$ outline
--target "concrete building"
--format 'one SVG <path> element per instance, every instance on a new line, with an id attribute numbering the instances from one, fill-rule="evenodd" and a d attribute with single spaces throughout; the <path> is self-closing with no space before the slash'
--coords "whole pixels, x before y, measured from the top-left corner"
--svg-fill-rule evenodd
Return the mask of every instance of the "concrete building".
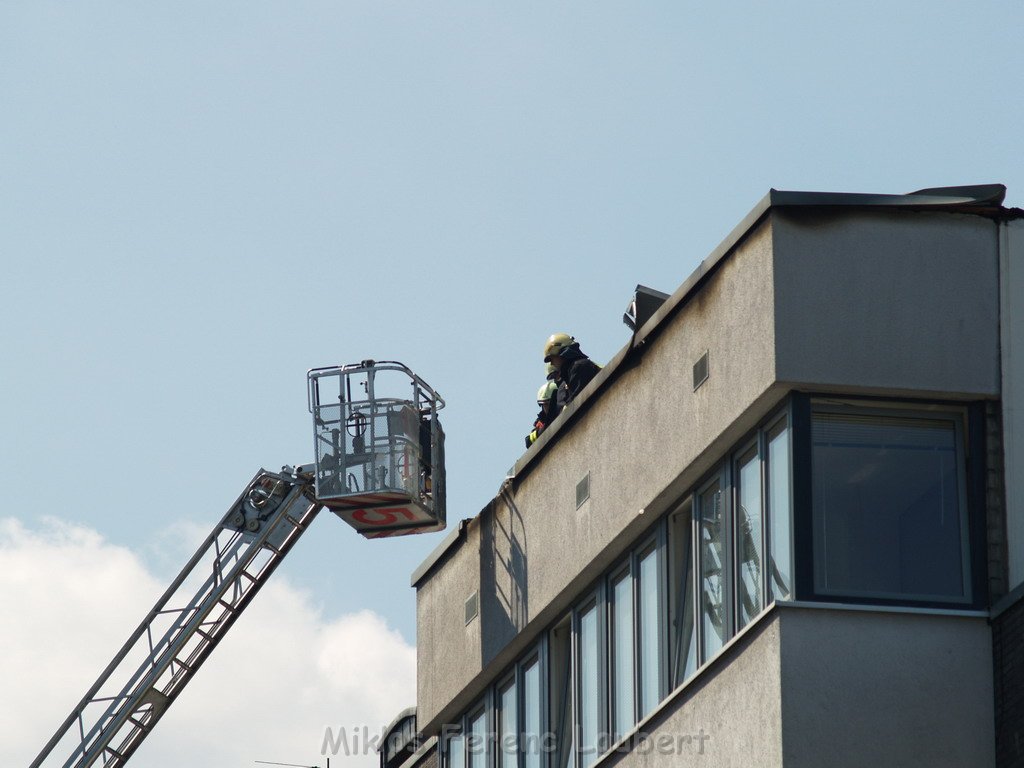
<path id="1" fill-rule="evenodd" d="M 1024 211 L 1002 207 L 1005 189 L 994 186 L 929 189 L 903 196 L 771 191 L 703 263 L 649 318 L 638 317 L 630 341 L 517 463 L 499 493 L 475 518 L 462 521 L 416 571 L 418 674 L 416 710 L 404 713 L 381 757 L 388 768 L 589 768 L 593 766 L 1024 766 L 1024 478 L 1019 470 L 1024 452 Z"/>

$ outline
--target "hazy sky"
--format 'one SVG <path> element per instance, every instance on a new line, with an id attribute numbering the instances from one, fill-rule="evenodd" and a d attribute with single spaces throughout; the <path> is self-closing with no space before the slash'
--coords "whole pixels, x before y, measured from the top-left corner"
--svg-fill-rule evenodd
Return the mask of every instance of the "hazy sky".
<path id="1" fill-rule="evenodd" d="M 21 763 L 35 754 L 151 603 L 257 470 L 310 461 L 313 429 L 305 405 L 305 370 L 369 358 L 403 360 L 444 395 L 450 521 L 473 516 L 487 503 L 522 450 L 544 374 L 540 351 L 548 333 L 566 330 L 603 363 L 628 340 L 621 314 L 637 282 L 671 293 L 770 188 L 895 193 L 932 186 L 1003 182 L 1011 205 L 1024 206 L 1024 161 L 1018 145 L 1024 118 L 1024 10 L 1019 2 L 695 3 L 206 2 L 0 2 L 0 257 L 3 269 L 0 474 L 7 497 L 0 528 L 0 626 L 6 627 L 0 679 L 15 681 L 9 707 L 30 696 L 44 699 L 15 730 L 0 716 L 0 763 Z M 444 534 L 368 543 L 325 513 L 276 575 L 281 616 L 299 611 L 309 626 L 294 637 L 322 649 L 390 643 L 406 665 L 416 634 L 410 574 Z M 222 759 L 303 761 L 317 755 L 321 741 L 286 731 L 255 755 L 242 730 Z M 411 670 L 393 698 L 363 706 L 385 720 L 412 703 Z M 160 726 L 188 734 L 197 711 L 188 690 Z M 29 651 L 73 668 L 82 679 L 36 678 Z M 335 724 L 338 706 L 319 688 L 301 716 Z M 114 552 L 123 569 L 89 582 L 94 554 Z M 346 655 L 347 662 L 385 677 L 407 668 Z M 265 644 L 255 619 L 236 628 L 254 647 Z M 102 627 L 114 605 L 124 616 L 115 637 Z"/>

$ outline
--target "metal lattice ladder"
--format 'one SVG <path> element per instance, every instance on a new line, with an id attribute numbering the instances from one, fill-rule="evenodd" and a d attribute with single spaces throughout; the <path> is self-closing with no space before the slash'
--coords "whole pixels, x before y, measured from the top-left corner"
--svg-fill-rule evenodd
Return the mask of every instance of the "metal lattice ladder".
<path id="1" fill-rule="evenodd" d="M 124 765 L 316 516 L 322 506 L 314 500 L 311 472 L 286 468 L 280 474 L 260 470 L 245 490 L 29 767 L 56 766 L 82 768 L 96 764 L 109 768 Z"/>

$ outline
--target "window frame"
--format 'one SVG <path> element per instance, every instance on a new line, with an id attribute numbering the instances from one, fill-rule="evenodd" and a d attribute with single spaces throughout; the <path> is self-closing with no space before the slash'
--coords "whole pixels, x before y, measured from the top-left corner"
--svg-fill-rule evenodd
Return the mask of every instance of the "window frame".
<path id="1" fill-rule="evenodd" d="M 695 494 L 691 491 L 666 515 L 667 527 L 667 544 L 669 567 L 669 584 L 666 594 L 669 604 L 668 622 L 670 633 L 668 641 L 670 657 L 669 690 L 690 679 L 685 675 L 689 653 L 684 653 L 684 639 L 685 619 L 688 607 L 693 621 L 692 636 L 694 663 L 693 676 L 701 666 L 700 658 L 698 585 L 699 577 L 696 549 L 698 537 Z M 689 516 L 688 522 L 673 523 L 673 518 Z M 686 538 L 685 544 L 676 542 L 675 537 L 683 535 L 684 530 Z M 684 562 L 679 562 L 680 557 L 684 558 Z"/>
<path id="2" fill-rule="evenodd" d="M 543 633 L 530 649 L 519 658 L 515 664 L 517 691 L 517 765 L 521 768 L 527 768 L 527 753 L 522 739 L 526 734 L 526 715 L 527 705 L 525 680 L 528 669 L 536 663 L 538 680 L 538 699 L 537 703 L 539 724 L 537 749 L 539 758 L 538 768 L 547 768 L 549 761 L 545 746 L 549 722 L 548 718 L 549 688 L 547 656 L 547 633 Z"/>
<path id="3" fill-rule="evenodd" d="M 467 709 L 463 719 L 463 724 L 461 732 L 464 738 L 465 756 L 465 768 L 474 768 L 472 757 L 470 740 L 476 736 L 471 727 L 478 718 L 483 721 L 483 756 L 481 768 L 493 768 L 494 762 L 493 737 L 494 731 L 492 727 L 494 721 L 493 686 L 488 686 L 483 695 L 477 700 L 475 704 Z"/>
<path id="4" fill-rule="evenodd" d="M 607 612 L 608 612 L 607 629 L 608 688 L 607 692 L 608 732 L 612 741 L 617 740 L 634 727 L 638 721 L 639 666 L 637 662 L 638 638 L 636 580 L 633 557 L 629 557 L 626 562 L 613 569 L 606 578 Z M 628 677 L 632 707 L 629 718 L 631 725 L 620 734 L 617 728 L 616 679 L 617 675 L 616 662 L 616 629 L 618 618 L 618 608 L 616 594 L 616 586 L 623 580 L 627 581 L 628 592 L 631 603 L 630 608 L 629 638 L 630 642 L 630 667 Z"/>
<path id="5" fill-rule="evenodd" d="M 575 768 L 587 768 L 599 759 L 611 745 L 609 738 L 609 649 L 607 641 L 607 602 L 603 580 L 573 607 L 571 621 L 571 652 L 569 669 L 573 719 L 571 725 Z M 595 737 L 596 742 L 592 760 L 585 764 L 581 741 L 583 736 L 582 718 L 583 714 L 581 705 L 583 688 L 581 636 L 582 615 L 593 609 L 596 623 L 595 632 L 597 651 L 595 662 L 597 674 L 595 697 L 597 706 L 596 728 Z"/>
<path id="6" fill-rule="evenodd" d="M 769 607 L 775 602 L 794 601 L 796 594 L 796 581 L 795 503 L 793 404 L 792 397 L 782 410 L 767 420 L 759 431 L 762 450 L 761 468 L 762 498 L 764 518 L 764 550 L 765 566 L 764 571 L 765 607 Z M 770 450 L 773 434 L 782 430 L 787 432 L 786 446 L 788 502 L 783 514 L 786 519 L 787 547 L 788 556 L 786 560 L 787 572 L 790 580 L 788 596 L 781 598 L 776 597 L 767 565 L 771 562 L 775 562 L 772 530 L 777 511 L 773 508 L 771 496 L 773 490 L 771 480 L 772 468 Z"/>
<path id="7" fill-rule="evenodd" d="M 504 694 L 509 686 L 514 686 L 513 702 L 512 707 L 515 717 L 515 748 L 514 757 L 511 761 L 516 768 L 521 768 L 521 739 L 522 727 L 520 717 L 520 700 L 522 696 L 521 686 L 518 664 L 514 664 L 511 670 L 497 680 L 493 685 L 493 721 L 491 725 L 491 731 L 494 735 L 493 764 L 495 768 L 514 768 L 505 765 L 503 740 L 505 735 L 502 726 L 502 719 L 505 711 L 504 700 Z"/>
<path id="8" fill-rule="evenodd" d="M 733 531 L 732 542 L 732 587 L 734 607 L 733 614 L 733 635 L 754 621 L 767 607 L 765 584 L 765 575 L 766 513 L 764 476 L 765 472 L 765 454 L 763 448 L 763 430 L 759 429 L 755 434 L 746 441 L 739 443 L 739 447 L 730 453 L 732 483 L 728 491 L 732 501 L 730 525 Z M 759 609 L 749 617 L 745 623 L 741 624 L 742 612 L 740 593 L 742 580 L 739 570 L 741 565 L 740 554 L 741 539 L 739 533 L 742 485 L 740 481 L 741 461 L 753 453 L 752 461 L 756 462 L 756 472 L 759 500 L 759 542 L 761 550 L 761 562 L 758 575 Z"/>
<path id="9" fill-rule="evenodd" d="M 658 685 L 657 702 L 661 703 L 669 690 L 668 679 L 669 647 L 667 541 L 667 515 L 657 525 L 651 535 L 632 548 L 630 560 L 633 578 L 633 592 L 634 610 L 633 619 L 634 641 L 634 724 L 638 723 L 657 708 L 657 703 L 647 713 L 643 708 L 643 692 L 642 640 L 641 623 L 643 616 L 641 605 L 641 580 L 640 561 L 652 553 L 656 559 L 655 576 L 658 590 L 655 634 L 658 642 L 657 662 L 658 666 Z"/>
<path id="10" fill-rule="evenodd" d="M 730 475 L 730 461 L 719 461 L 714 472 L 706 476 L 694 489 L 694 514 L 696 538 L 694 542 L 697 579 L 695 584 L 698 601 L 695 606 L 697 614 L 698 669 L 715 657 L 735 633 L 733 616 L 735 599 L 733 595 L 731 510 Z M 703 520 L 703 496 L 717 483 L 722 507 L 721 512 L 723 564 L 722 571 L 725 582 L 722 590 L 724 609 L 724 637 L 720 646 L 708 656 L 706 645 L 705 628 L 704 553 L 702 528 Z"/>
<path id="11" fill-rule="evenodd" d="M 983 405 L 973 402 L 804 392 L 792 394 L 791 453 L 793 523 L 794 599 L 803 601 L 966 610 L 985 607 L 987 596 L 987 559 L 986 555 L 984 419 Z M 950 421 L 954 428 L 958 477 L 958 501 L 961 518 L 961 565 L 966 595 L 961 598 L 886 594 L 819 589 L 816 582 L 817 557 L 813 484 L 813 418 L 815 413 L 835 413 L 859 416 L 873 416 Z"/>

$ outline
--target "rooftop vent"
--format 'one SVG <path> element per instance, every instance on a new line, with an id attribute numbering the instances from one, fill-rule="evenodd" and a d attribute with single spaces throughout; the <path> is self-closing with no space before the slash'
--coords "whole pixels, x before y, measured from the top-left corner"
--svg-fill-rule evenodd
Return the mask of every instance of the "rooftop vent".
<path id="1" fill-rule="evenodd" d="M 634 333 L 643 326 L 669 297 L 669 295 L 645 286 L 638 284 L 623 317 L 623 321 Z"/>

